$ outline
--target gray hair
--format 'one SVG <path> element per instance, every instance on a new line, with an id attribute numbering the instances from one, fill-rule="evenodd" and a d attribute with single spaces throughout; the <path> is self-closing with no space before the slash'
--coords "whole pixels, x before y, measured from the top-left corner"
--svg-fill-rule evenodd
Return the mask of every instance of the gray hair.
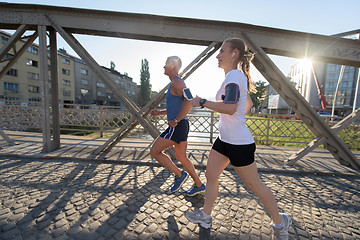
<path id="1" fill-rule="evenodd" d="M 174 66 L 177 72 L 179 72 L 180 69 L 182 65 L 181 59 L 177 56 L 169 56 L 167 60 L 170 66 Z"/>

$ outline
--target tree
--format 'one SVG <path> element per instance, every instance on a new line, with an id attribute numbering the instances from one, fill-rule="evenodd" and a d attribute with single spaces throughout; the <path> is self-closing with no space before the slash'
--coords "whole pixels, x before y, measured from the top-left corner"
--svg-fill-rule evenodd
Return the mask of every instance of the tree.
<path id="1" fill-rule="evenodd" d="M 111 70 L 115 70 L 115 63 L 112 61 L 110 61 L 110 68 Z"/>
<path id="2" fill-rule="evenodd" d="M 149 64 L 147 60 L 145 59 L 144 58 L 141 62 L 140 79 L 141 91 L 140 89 L 141 100 L 140 105 L 143 106 L 150 100 L 151 96 L 150 74 L 149 71 Z"/>
<path id="3" fill-rule="evenodd" d="M 250 92 L 250 94 L 249 94 L 253 102 L 255 109 L 259 109 L 257 108 L 261 107 L 261 100 L 264 100 L 264 96 L 266 88 L 265 84 L 267 83 L 263 81 L 258 81 L 254 83 L 256 91 L 256 93 Z"/>

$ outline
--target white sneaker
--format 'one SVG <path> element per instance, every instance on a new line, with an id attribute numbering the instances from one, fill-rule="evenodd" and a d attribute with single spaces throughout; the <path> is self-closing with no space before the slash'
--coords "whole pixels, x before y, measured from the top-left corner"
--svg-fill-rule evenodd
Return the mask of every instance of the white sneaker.
<path id="1" fill-rule="evenodd" d="M 282 226 L 280 227 L 276 227 L 274 223 L 272 221 L 270 225 L 273 227 L 273 234 L 272 239 L 277 240 L 288 240 L 289 235 L 288 230 L 292 222 L 291 218 L 287 215 L 283 213 L 280 213 L 280 215 L 282 219 Z"/>
<path id="2" fill-rule="evenodd" d="M 212 222 L 212 216 L 210 215 L 206 215 L 202 209 L 195 209 L 195 211 L 193 212 L 186 211 L 185 214 L 185 215 L 190 222 L 199 224 L 203 227 L 208 229 L 211 228 Z"/>

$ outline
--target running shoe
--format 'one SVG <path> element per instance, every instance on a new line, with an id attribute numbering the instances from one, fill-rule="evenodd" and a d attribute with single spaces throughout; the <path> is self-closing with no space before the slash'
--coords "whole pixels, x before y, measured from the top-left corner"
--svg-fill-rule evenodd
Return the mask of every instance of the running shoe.
<path id="1" fill-rule="evenodd" d="M 277 240 L 288 240 L 289 235 L 288 230 L 292 222 L 291 218 L 287 215 L 283 213 L 280 213 L 280 215 L 282 219 L 282 223 L 280 227 L 276 227 L 276 225 L 272 222 L 271 221 L 271 225 L 273 228 L 273 234 L 272 239 Z"/>
<path id="2" fill-rule="evenodd" d="M 192 188 L 188 190 L 185 191 L 185 194 L 189 196 L 194 196 L 198 194 L 204 194 L 205 192 L 205 184 L 203 184 L 199 187 L 198 187 L 194 184 Z"/>
<path id="3" fill-rule="evenodd" d="M 185 171 L 182 171 L 182 175 L 180 177 L 176 177 L 175 175 L 175 178 L 174 185 L 170 188 L 170 192 L 173 193 L 179 190 L 180 188 L 185 182 L 187 180 L 189 176 Z"/>
<path id="4" fill-rule="evenodd" d="M 203 228 L 207 228 L 207 229 L 211 228 L 212 222 L 212 216 L 210 215 L 206 215 L 202 209 L 195 209 L 195 211 L 193 212 L 186 211 L 185 214 L 186 218 L 191 222 L 200 224 Z"/>

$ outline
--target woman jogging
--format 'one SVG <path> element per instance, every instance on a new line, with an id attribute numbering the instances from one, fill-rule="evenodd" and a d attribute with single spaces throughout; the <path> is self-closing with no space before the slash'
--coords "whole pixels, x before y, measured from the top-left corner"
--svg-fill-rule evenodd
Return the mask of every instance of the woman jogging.
<path id="1" fill-rule="evenodd" d="M 250 65 L 253 55 L 248 49 L 243 40 L 236 38 L 224 40 L 217 58 L 218 60 L 218 67 L 223 69 L 225 73 L 225 79 L 216 95 L 216 101 L 211 101 L 197 97 L 192 100 L 193 107 L 205 107 L 220 113 L 219 132 L 219 136 L 214 143 L 210 152 L 205 173 L 207 181 L 205 195 L 205 202 L 202 209 L 184 213 L 192 223 L 199 223 L 202 227 L 211 228 L 212 220 L 211 214 L 214 203 L 218 195 L 219 186 L 218 181 L 220 175 L 229 163 L 231 164 L 248 189 L 254 192 L 259 198 L 271 215 L 274 239 L 288 239 L 288 229 L 291 224 L 291 218 L 287 215 L 279 212 L 276 200 L 270 189 L 262 182 L 258 175 L 256 163 L 254 161 L 254 155 L 256 147 L 251 133 L 247 128 L 245 124 L 245 115 L 252 105 L 252 101 L 248 95 L 248 91 L 255 91 L 254 85 L 252 84 L 250 74 Z"/>

